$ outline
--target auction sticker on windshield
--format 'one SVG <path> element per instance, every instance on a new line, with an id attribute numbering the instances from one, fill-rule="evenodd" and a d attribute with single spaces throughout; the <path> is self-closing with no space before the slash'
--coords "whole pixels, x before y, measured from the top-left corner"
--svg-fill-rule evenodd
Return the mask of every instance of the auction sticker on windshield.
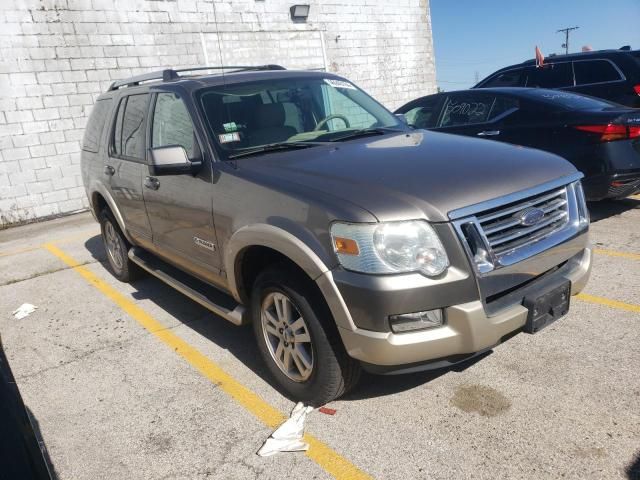
<path id="1" fill-rule="evenodd" d="M 325 78 L 324 81 L 329 85 L 335 88 L 340 88 L 351 89 L 355 90 L 356 88 L 355 86 L 350 83 L 346 81 L 339 80 L 333 79 L 329 79 Z"/>
<path id="2" fill-rule="evenodd" d="M 221 134 L 217 137 L 219 137 L 219 141 L 221 144 L 240 141 L 240 136 L 238 132 L 232 132 L 234 133 L 229 133 Z"/>

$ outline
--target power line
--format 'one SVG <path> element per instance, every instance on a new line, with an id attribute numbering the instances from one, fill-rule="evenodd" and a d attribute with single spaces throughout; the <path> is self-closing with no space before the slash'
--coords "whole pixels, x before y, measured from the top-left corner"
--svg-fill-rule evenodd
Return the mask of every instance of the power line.
<path id="1" fill-rule="evenodd" d="M 565 35 L 565 43 L 561 46 L 566 49 L 565 50 L 565 54 L 569 54 L 569 35 L 571 31 L 576 30 L 580 28 L 579 26 L 575 26 L 573 27 L 569 27 L 557 30 L 556 34 L 557 33 L 564 33 Z"/>

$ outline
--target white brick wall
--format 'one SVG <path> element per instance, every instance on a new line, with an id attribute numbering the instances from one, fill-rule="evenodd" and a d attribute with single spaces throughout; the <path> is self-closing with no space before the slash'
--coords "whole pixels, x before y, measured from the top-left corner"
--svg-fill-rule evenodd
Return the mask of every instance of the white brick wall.
<path id="1" fill-rule="evenodd" d="M 291 68 L 324 68 L 347 77 L 392 109 L 411 99 L 435 91 L 435 71 L 428 0 L 214 0 L 121 0 L 0 0 L 0 226 L 87 208 L 79 172 L 80 143 L 87 117 L 96 98 L 113 80 L 170 66 L 181 67 L 209 64 L 251 64 L 276 63 Z M 292 23 L 288 7 L 296 3 L 308 3 L 312 6 L 307 23 Z"/>

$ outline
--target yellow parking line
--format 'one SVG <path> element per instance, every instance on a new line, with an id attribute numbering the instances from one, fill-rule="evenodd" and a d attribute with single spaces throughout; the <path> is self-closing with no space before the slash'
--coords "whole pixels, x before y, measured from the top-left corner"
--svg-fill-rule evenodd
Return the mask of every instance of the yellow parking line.
<path id="1" fill-rule="evenodd" d="M 596 254 L 606 255 L 609 256 L 627 258 L 635 260 L 640 260 L 640 254 L 636 254 L 632 253 L 616 251 L 617 250 L 599 249 L 593 249 Z"/>
<path id="2" fill-rule="evenodd" d="M 633 312 L 640 313 L 640 305 L 629 304 L 622 302 L 588 294 L 581 293 L 576 296 L 576 298 L 586 302 L 604 305 L 609 307 Z"/>
<path id="3" fill-rule="evenodd" d="M 186 360 L 189 364 L 226 393 L 268 427 L 273 428 L 282 422 L 285 418 L 280 412 L 267 403 L 259 396 L 241 384 L 205 355 L 173 333 L 143 309 L 102 280 L 87 268 L 53 244 L 49 243 L 42 246 L 57 257 L 83 277 L 86 281 L 110 299 L 148 331 Z M 306 433 L 305 440 L 311 445 L 306 455 L 317 463 L 323 469 L 337 479 L 371 479 L 371 477 L 333 450 L 323 442 Z"/>

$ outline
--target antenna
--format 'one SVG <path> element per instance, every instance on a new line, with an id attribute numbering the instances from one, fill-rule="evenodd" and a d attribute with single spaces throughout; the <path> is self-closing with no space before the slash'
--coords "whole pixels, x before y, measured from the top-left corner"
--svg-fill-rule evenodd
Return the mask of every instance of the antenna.
<path id="1" fill-rule="evenodd" d="M 565 48 L 565 54 L 569 54 L 569 35 L 571 31 L 576 30 L 580 28 L 579 26 L 575 26 L 573 27 L 568 27 L 561 29 L 557 30 L 556 34 L 557 33 L 564 33 L 565 35 L 565 43 L 562 44 L 562 47 Z"/>

